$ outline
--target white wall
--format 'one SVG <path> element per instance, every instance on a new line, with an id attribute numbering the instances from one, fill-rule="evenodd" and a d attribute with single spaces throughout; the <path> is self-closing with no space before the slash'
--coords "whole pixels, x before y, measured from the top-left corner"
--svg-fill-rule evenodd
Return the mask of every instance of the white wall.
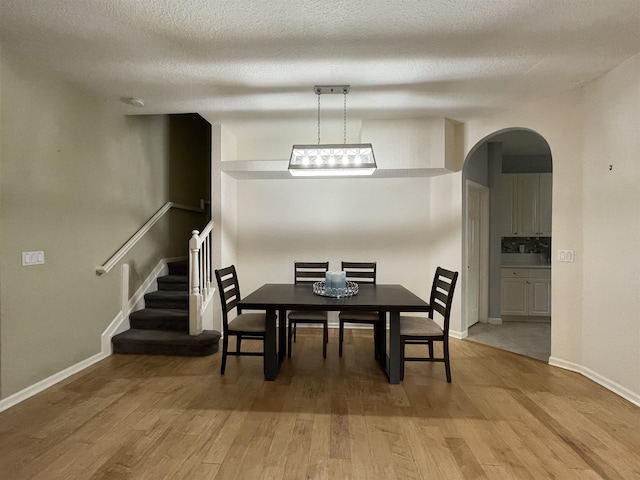
<path id="1" fill-rule="evenodd" d="M 330 261 L 330 268 L 339 269 L 341 261 L 378 261 L 378 281 L 382 283 L 400 283 L 428 301 L 433 274 L 437 264 L 459 270 L 460 254 L 460 174 L 431 178 L 377 179 L 373 178 L 337 179 L 248 180 L 238 181 L 238 229 L 237 246 L 238 270 L 243 291 L 247 293 L 267 282 L 292 282 L 294 260 Z"/>
<path id="2" fill-rule="evenodd" d="M 238 142 L 235 136 L 224 126 L 220 124 L 213 124 L 212 129 L 212 178 L 211 182 L 212 216 L 214 223 L 213 234 L 213 245 L 212 259 L 214 270 L 237 264 L 236 244 L 237 240 L 237 181 L 223 172 L 223 164 L 237 160 L 238 152 Z M 218 291 L 215 297 L 212 302 L 213 308 L 212 312 L 213 328 L 222 332 L 221 306 Z"/>
<path id="3" fill-rule="evenodd" d="M 583 302 L 582 333 L 583 355 L 581 364 L 603 376 L 640 394 L 640 125 L 640 54 L 599 79 L 585 87 L 584 130 L 584 154 L 583 187 L 584 193 Z"/>
<path id="4" fill-rule="evenodd" d="M 373 120 L 362 121 L 362 141 L 373 144 L 377 164 L 379 168 L 419 169 L 424 168 L 445 168 L 447 152 L 454 150 L 447 143 L 450 126 L 445 118 L 430 118 L 428 119 Z"/>
<path id="5" fill-rule="evenodd" d="M 551 363 L 579 371 L 636 403 L 640 403 L 640 294 L 639 276 L 640 266 L 640 195 L 638 191 L 640 147 L 638 136 L 640 128 L 640 56 L 636 56 L 597 80 L 582 88 L 558 97 L 541 100 L 504 113 L 468 122 L 465 126 L 465 153 L 489 135 L 506 128 L 519 127 L 532 129 L 548 140 L 553 161 L 552 326 L 552 342 Z M 575 263 L 558 263 L 556 252 L 561 249 L 575 250 Z M 613 171 L 608 170 L 608 164 L 613 164 Z"/>

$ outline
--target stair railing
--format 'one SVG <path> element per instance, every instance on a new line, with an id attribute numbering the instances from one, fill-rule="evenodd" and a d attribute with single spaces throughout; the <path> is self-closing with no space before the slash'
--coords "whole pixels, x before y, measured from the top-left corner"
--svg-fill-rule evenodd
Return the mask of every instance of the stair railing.
<path id="1" fill-rule="evenodd" d="M 201 232 L 193 230 L 189 245 L 190 250 L 189 261 L 189 331 L 190 335 L 199 335 L 202 331 L 202 316 L 208 305 L 212 299 L 215 291 L 213 280 L 213 270 L 211 264 L 211 254 L 213 221 L 210 221 Z"/>
<path id="2" fill-rule="evenodd" d="M 201 213 L 205 213 L 204 203 L 204 199 L 200 199 L 200 208 L 194 207 L 173 202 L 167 202 L 119 249 L 103 265 L 96 267 L 96 274 L 101 275 L 109 272 L 133 247 L 170 209 L 174 208 Z"/>

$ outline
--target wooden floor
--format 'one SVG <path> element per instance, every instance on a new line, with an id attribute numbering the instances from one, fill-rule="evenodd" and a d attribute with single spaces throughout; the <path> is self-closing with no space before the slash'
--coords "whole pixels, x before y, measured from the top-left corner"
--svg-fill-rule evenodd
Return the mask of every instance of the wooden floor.
<path id="1" fill-rule="evenodd" d="M 285 360 L 276 382 L 263 382 L 261 357 L 229 358 L 226 376 L 219 375 L 220 354 L 202 358 L 113 356 L 58 385 L 0 414 L 0 476 L 1 480 L 108 479 L 483 479 L 640 479 L 640 409 L 580 375 L 552 367 L 542 362 L 471 342 L 452 340 L 452 384 L 446 384 L 443 364 L 408 363 L 404 383 L 391 386 L 373 359 L 373 345 L 370 331 L 347 332 L 344 358 L 338 359 L 336 332 L 332 331 L 327 360 L 322 360 L 321 329 L 301 332 L 290 359 Z"/>

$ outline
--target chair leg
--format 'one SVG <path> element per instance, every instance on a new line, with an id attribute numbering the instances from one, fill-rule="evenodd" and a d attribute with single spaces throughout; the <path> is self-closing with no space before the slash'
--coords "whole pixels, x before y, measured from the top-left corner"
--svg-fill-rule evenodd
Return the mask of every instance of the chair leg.
<path id="1" fill-rule="evenodd" d="M 223 340 L 223 348 L 221 364 L 221 375 L 224 375 L 226 366 L 227 355 L 228 343 L 228 337 L 226 334 Z"/>
<path id="2" fill-rule="evenodd" d="M 241 352 L 241 348 L 242 336 L 240 335 L 237 336 L 236 349 L 236 353 L 240 353 Z"/>
<path id="3" fill-rule="evenodd" d="M 339 325 L 339 357 L 343 357 L 343 351 L 344 331 L 344 323 L 341 319 Z"/>
<path id="4" fill-rule="evenodd" d="M 326 358 L 327 347 L 328 339 L 328 324 L 326 321 L 323 325 L 323 358 L 327 359 Z"/>
<path id="5" fill-rule="evenodd" d="M 449 383 L 451 383 L 451 373 L 450 369 L 449 352 L 448 338 L 445 338 L 443 342 L 443 349 L 445 365 L 445 369 L 447 381 Z"/>
<path id="6" fill-rule="evenodd" d="M 295 321 L 293 324 L 293 341 L 296 342 L 297 340 L 297 324 Z"/>
<path id="7" fill-rule="evenodd" d="M 288 343 L 287 354 L 289 358 L 291 357 L 292 349 L 292 337 L 294 325 L 294 322 L 290 321 L 289 323 L 288 338 Z"/>
<path id="8" fill-rule="evenodd" d="M 428 341 L 428 344 L 429 358 L 433 359 L 434 358 L 434 354 L 433 341 L 429 340 L 431 341 Z"/>

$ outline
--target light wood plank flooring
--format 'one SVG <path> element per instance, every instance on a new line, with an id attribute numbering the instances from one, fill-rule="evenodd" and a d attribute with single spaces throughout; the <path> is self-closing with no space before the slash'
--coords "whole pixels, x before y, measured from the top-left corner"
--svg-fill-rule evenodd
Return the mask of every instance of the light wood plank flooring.
<path id="1" fill-rule="evenodd" d="M 115 356 L 0 414 L 0 478 L 4 480 L 105 479 L 484 479 L 640 479 L 640 409 L 582 376 L 547 365 L 540 361 L 471 342 L 451 340 L 453 384 L 446 384 L 443 364 L 409 363 L 402 385 L 390 385 L 373 359 L 373 345 L 370 331 L 347 331 L 344 358 L 338 359 L 336 331 L 331 331 L 328 358 L 323 362 L 320 329 L 301 329 L 291 359 L 286 360 L 276 382 L 263 382 L 261 357 L 229 358 L 226 376 L 219 375 L 220 354 L 202 358 Z"/>

